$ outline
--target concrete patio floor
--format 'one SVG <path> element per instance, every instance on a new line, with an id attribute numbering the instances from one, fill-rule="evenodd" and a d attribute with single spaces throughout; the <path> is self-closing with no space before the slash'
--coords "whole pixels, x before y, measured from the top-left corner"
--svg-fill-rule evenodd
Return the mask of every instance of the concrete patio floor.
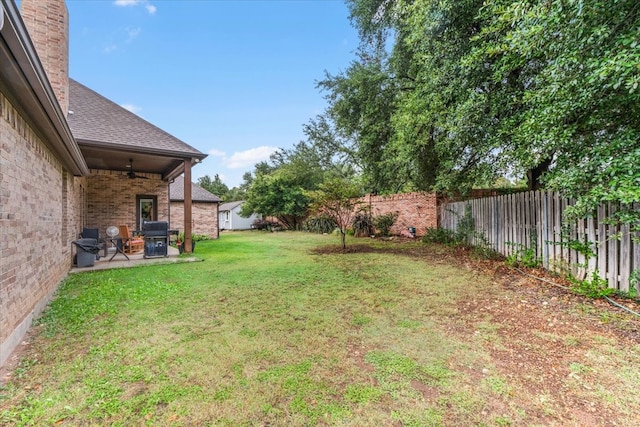
<path id="1" fill-rule="evenodd" d="M 73 273 L 93 271 L 120 268 L 128 268 L 140 266 L 178 263 L 202 261 L 202 259 L 192 256 L 184 256 L 180 257 L 178 249 L 172 246 L 167 247 L 168 257 L 162 257 L 144 258 L 143 251 L 133 254 L 127 254 L 130 260 L 127 260 L 123 254 L 119 253 L 114 256 L 115 252 L 115 248 L 109 248 L 108 253 L 106 257 L 102 256 L 102 250 L 100 260 L 96 260 L 93 267 L 79 267 L 73 266 L 68 273 Z"/>

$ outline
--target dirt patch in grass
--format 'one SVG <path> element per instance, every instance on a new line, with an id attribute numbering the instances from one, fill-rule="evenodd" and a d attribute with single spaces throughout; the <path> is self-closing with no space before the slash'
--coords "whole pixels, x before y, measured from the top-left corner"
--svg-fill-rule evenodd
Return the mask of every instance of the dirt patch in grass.
<path id="1" fill-rule="evenodd" d="M 521 412 L 527 424 L 596 426 L 627 425 L 631 420 L 640 424 L 640 417 L 633 412 L 634 398 L 626 400 L 633 391 L 639 375 L 623 373 L 631 368 L 623 363 L 628 359 L 635 358 L 640 340 L 640 319 L 602 300 L 589 299 L 548 283 L 569 287 L 570 283 L 542 269 L 527 269 L 527 276 L 498 259 L 490 260 L 478 258 L 466 249 L 421 245 L 406 239 L 396 239 L 375 244 L 352 244 L 345 249 L 335 246 L 316 248 L 313 253 L 319 255 L 345 254 L 389 253 L 421 259 L 427 262 L 452 263 L 470 271 L 490 276 L 497 288 L 495 293 L 478 292 L 471 298 L 457 299 L 457 314 L 443 320 L 443 327 L 456 339 L 482 342 L 482 347 L 490 356 L 490 365 L 479 371 L 461 366 L 455 367 L 474 381 L 488 383 L 496 397 L 487 396 L 483 406 L 483 414 L 501 413 L 505 394 L 517 412 Z M 613 297 L 619 303 L 636 312 L 640 312 L 640 304 L 633 300 Z M 430 401 L 437 399 L 437 391 L 415 384 L 416 388 Z M 512 414 L 503 425 L 519 424 Z"/>

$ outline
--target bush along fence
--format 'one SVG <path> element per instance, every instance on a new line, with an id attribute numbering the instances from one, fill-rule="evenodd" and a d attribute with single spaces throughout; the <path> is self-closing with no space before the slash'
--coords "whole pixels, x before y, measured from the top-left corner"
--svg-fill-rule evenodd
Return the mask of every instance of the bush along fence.
<path id="1" fill-rule="evenodd" d="M 411 228 L 415 229 L 416 236 L 423 236 L 427 229 L 437 227 L 438 222 L 438 199 L 436 193 L 418 192 L 407 193 L 390 195 L 374 195 L 368 194 L 360 199 L 359 210 L 368 210 L 374 218 L 379 217 L 394 215 L 395 219 L 388 232 L 395 235 L 403 235 L 405 231 Z"/>
<path id="2" fill-rule="evenodd" d="M 520 259 L 537 262 L 547 269 L 560 273 L 569 274 L 577 280 L 603 280 L 609 288 L 625 293 L 638 292 L 638 279 L 640 271 L 640 236 L 630 233 L 627 225 L 609 225 L 603 220 L 616 210 L 616 205 L 602 205 L 592 217 L 568 223 L 563 223 L 563 214 L 572 201 L 561 198 L 556 192 L 533 191 L 444 204 L 440 205 L 440 226 L 455 232 L 468 221 L 472 221 L 475 232 L 472 238 L 474 244 L 490 246 L 494 250 L 512 259 Z"/>

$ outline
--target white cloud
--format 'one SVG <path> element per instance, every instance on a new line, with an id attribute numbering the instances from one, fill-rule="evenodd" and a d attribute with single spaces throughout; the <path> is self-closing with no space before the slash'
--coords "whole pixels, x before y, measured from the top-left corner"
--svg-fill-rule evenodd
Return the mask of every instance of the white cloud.
<path id="1" fill-rule="evenodd" d="M 133 41 L 142 31 L 140 27 L 136 27 L 138 28 L 126 28 L 125 31 L 126 32 L 128 37 L 127 39 L 127 43 L 129 43 Z"/>
<path id="2" fill-rule="evenodd" d="M 143 109 L 142 108 L 138 106 L 131 104 L 121 104 L 121 107 L 135 114 L 136 114 Z"/>
<path id="3" fill-rule="evenodd" d="M 116 6 L 123 7 L 142 5 L 144 6 L 148 13 L 152 15 L 156 13 L 157 7 L 151 4 L 146 0 L 115 0 L 114 3 Z"/>
<path id="4" fill-rule="evenodd" d="M 118 48 L 116 44 L 112 44 L 105 46 L 103 50 L 106 53 L 110 53 L 116 51 Z"/>
<path id="5" fill-rule="evenodd" d="M 262 146 L 239 152 L 235 152 L 227 159 L 225 159 L 226 166 L 230 169 L 236 169 L 254 166 L 257 163 L 268 159 L 271 154 L 278 150 L 278 148 L 269 146 Z"/>
<path id="6" fill-rule="evenodd" d="M 220 150 L 214 149 L 213 149 L 209 151 L 208 154 L 214 157 L 221 157 L 225 158 L 226 156 L 226 152 Z"/>

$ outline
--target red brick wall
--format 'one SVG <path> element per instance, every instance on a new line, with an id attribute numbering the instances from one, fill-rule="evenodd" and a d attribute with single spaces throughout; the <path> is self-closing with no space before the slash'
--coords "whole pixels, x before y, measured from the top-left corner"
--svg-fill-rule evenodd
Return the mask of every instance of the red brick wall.
<path id="1" fill-rule="evenodd" d="M 192 232 L 201 235 L 205 235 L 213 239 L 219 238 L 218 217 L 218 213 L 219 203 L 206 203 L 192 202 Z M 170 218 L 171 216 L 170 227 L 184 232 L 184 203 L 181 201 L 172 201 L 170 205 Z"/>
<path id="2" fill-rule="evenodd" d="M 0 366 L 19 343 L 31 324 L 32 319 L 40 313 L 70 268 L 72 261 L 72 242 L 82 221 L 81 205 L 86 179 L 76 178 L 67 172 L 53 154 L 6 98 L 0 93 L 0 332 Z"/>
<path id="3" fill-rule="evenodd" d="M 391 231 L 394 234 L 399 235 L 410 227 L 416 227 L 416 235 L 421 236 L 425 234 L 427 228 L 436 228 L 438 224 L 438 202 L 436 193 L 414 192 L 409 193 L 381 196 L 375 196 L 367 195 L 361 199 L 362 203 L 360 207 L 371 208 L 374 217 L 389 213 L 397 213 L 398 217 Z"/>

